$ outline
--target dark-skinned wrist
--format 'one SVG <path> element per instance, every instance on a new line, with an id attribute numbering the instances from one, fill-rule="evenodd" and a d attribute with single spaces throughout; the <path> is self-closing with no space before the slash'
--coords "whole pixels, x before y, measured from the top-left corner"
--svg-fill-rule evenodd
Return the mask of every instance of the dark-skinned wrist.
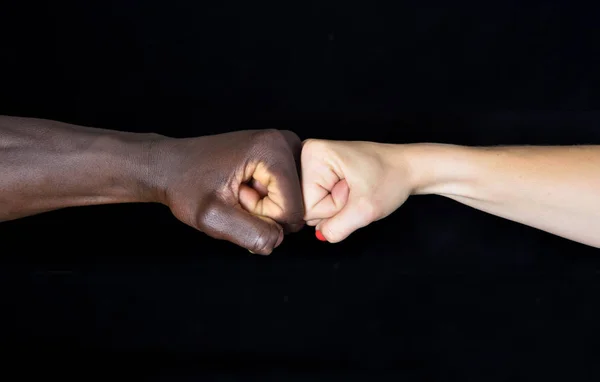
<path id="1" fill-rule="evenodd" d="M 189 150 L 188 146 L 193 143 L 193 151 L 196 161 L 193 166 L 198 170 L 203 165 L 210 161 L 210 158 L 202 159 L 202 142 L 205 141 L 205 137 L 183 138 L 176 138 L 168 137 L 156 134 L 147 134 L 144 139 L 138 143 L 138 150 L 141 151 L 139 165 L 142 170 L 143 177 L 138 180 L 138 197 L 143 202 L 159 203 L 171 207 L 171 198 L 169 195 L 169 187 L 181 177 L 185 174 L 179 172 L 182 163 L 186 161 Z"/>
<path id="2" fill-rule="evenodd" d="M 176 139 L 152 133 L 123 133 L 117 132 L 113 134 L 108 134 L 98 139 L 96 145 L 102 146 L 112 164 L 113 170 L 109 172 L 114 181 L 126 190 L 126 202 L 153 203 L 164 203 L 165 177 L 164 164 L 164 149 L 167 143 Z"/>

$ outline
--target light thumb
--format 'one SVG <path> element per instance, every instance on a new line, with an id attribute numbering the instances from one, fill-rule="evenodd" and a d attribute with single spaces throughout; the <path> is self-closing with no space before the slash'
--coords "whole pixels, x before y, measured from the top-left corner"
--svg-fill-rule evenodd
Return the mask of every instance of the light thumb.
<path id="1" fill-rule="evenodd" d="M 355 231 L 368 225 L 373 221 L 373 209 L 370 204 L 361 199 L 353 200 L 351 196 L 348 202 L 337 214 L 330 218 L 323 221 L 318 228 L 329 243 L 336 243 L 342 241 Z"/>

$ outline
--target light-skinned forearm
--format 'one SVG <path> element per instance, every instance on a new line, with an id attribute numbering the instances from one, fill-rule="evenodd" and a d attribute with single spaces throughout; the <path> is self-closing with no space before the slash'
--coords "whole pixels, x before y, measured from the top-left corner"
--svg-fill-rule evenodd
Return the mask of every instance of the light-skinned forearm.
<path id="1" fill-rule="evenodd" d="M 0 222 L 66 207 L 116 203 L 152 201 L 148 175 L 148 144 L 158 137 L 153 134 L 139 134 L 77 126 L 48 120 L 0 116 Z"/>
<path id="2" fill-rule="evenodd" d="M 600 247 L 600 146 L 567 146 L 545 147 L 528 146 L 514 147 L 470 147 L 436 144 L 399 145 L 394 151 L 409 163 L 414 195 L 435 194 L 447 197 L 480 210 L 546 231 L 556 235 L 596 247 Z"/>

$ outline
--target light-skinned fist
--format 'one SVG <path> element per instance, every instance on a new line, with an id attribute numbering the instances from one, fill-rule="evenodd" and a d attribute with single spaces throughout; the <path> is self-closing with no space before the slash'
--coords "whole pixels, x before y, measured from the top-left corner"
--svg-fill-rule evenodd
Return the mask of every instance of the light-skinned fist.
<path id="1" fill-rule="evenodd" d="M 335 141 L 311 139 L 304 141 L 301 155 L 302 173 L 302 185 L 306 220 L 308 225 L 316 227 L 328 242 L 333 243 L 342 241 L 355 231 L 389 215 L 405 202 L 412 190 L 409 164 L 396 145 L 357 141 Z"/>

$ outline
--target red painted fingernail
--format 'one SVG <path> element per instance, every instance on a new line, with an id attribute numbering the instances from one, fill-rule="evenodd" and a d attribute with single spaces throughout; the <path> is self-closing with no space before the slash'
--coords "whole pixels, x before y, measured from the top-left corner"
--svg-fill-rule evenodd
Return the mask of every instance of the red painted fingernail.
<path id="1" fill-rule="evenodd" d="M 317 239 L 321 241 L 327 241 L 327 240 L 323 235 L 320 230 L 316 230 L 315 234 L 316 234 Z"/>

